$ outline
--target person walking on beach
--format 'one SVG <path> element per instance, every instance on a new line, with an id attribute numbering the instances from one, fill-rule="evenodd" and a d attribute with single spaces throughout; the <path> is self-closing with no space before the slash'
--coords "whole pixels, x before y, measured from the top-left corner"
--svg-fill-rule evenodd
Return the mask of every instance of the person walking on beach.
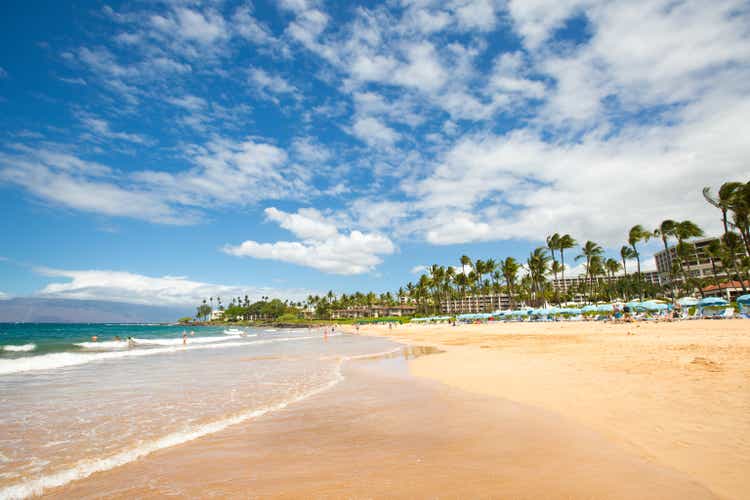
<path id="1" fill-rule="evenodd" d="M 183 341 L 183 345 L 186 345 L 187 343 L 187 335 L 186 331 L 183 331 L 182 337 Z"/>

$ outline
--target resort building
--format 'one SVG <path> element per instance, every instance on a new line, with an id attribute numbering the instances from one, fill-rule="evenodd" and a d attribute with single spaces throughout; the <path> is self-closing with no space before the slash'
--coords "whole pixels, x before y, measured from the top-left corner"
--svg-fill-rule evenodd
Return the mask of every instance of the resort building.
<path id="1" fill-rule="evenodd" d="M 552 279 L 550 281 L 554 290 L 559 292 L 565 291 L 576 290 L 583 286 L 590 286 L 596 284 L 601 284 L 611 282 L 613 278 L 609 276 L 586 277 L 585 275 L 579 275 L 574 277 L 567 277 L 563 280 L 562 278 Z M 643 271 L 641 274 L 643 282 L 658 285 L 662 283 L 659 272 L 657 271 Z M 624 278 L 624 273 L 614 275 L 614 280 L 618 280 Z M 636 273 L 629 273 L 629 276 L 633 276 Z"/>
<path id="2" fill-rule="evenodd" d="M 378 305 L 370 306 L 357 306 L 334 310 L 331 311 L 331 319 L 345 319 L 391 317 L 397 317 L 413 315 L 416 311 L 416 306 L 410 305 L 396 305 L 392 306 Z"/>
<path id="3" fill-rule="evenodd" d="M 713 270 L 711 260 L 706 251 L 707 248 L 712 242 L 720 240 L 716 237 L 712 237 L 689 241 L 693 246 L 692 250 L 689 256 L 683 263 L 689 275 L 694 278 L 700 278 L 713 277 Z M 668 284 L 670 281 L 670 262 L 675 262 L 677 258 L 676 246 L 671 246 L 666 250 L 662 250 L 653 255 L 656 261 L 657 269 L 663 283 Z M 727 277 L 720 262 L 716 260 L 715 264 L 717 271 L 717 275 Z M 684 278 L 678 273 L 674 275 L 675 282 L 681 282 Z"/>
<path id="4" fill-rule="evenodd" d="M 468 295 L 461 297 L 442 299 L 440 302 L 440 312 L 444 314 L 464 314 L 471 313 L 490 312 L 498 310 L 505 310 L 510 308 L 510 297 L 506 294 L 485 294 L 483 295 Z"/>
<path id="5" fill-rule="evenodd" d="M 734 301 L 737 297 L 749 292 L 743 291 L 741 282 L 735 280 L 735 281 L 719 283 L 719 285 L 712 285 L 702 288 L 702 295 L 707 296 L 721 297 L 729 301 Z M 744 281 L 745 290 L 750 290 L 750 280 Z"/>
<path id="6" fill-rule="evenodd" d="M 222 319 L 224 315 L 224 310 L 220 310 L 216 309 L 218 310 L 212 310 L 211 315 L 211 320 L 218 320 Z"/>

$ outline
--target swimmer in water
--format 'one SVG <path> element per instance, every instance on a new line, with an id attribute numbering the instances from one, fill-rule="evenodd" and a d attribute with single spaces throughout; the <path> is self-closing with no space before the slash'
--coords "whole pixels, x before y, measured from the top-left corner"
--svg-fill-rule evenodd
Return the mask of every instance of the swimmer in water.
<path id="1" fill-rule="evenodd" d="M 194 331 L 191 330 L 190 332 L 190 336 L 194 336 Z"/>
<path id="2" fill-rule="evenodd" d="M 121 338 L 119 336 L 115 336 L 114 339 L 116 341 L 121 341 Z"/>
<path id="3" fill-rule="evenodd" d="M 91 341 L 93 342 L 97 342 L 98 340 L 98 336 L 95 335 L 91 337 Z"/>

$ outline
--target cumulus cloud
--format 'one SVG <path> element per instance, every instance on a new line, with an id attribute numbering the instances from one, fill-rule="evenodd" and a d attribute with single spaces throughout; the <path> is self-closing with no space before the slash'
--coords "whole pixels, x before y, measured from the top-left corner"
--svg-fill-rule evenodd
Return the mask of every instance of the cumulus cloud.
<path id="1" fill-rule="evenodd" d="M 371 116 L 357 117 L 352 126 L 352 134 L 367 144 L 373 146 L 388 147 L 394 144 L 399 139 L 399 134 L 393 129 L 386 125 L 380 120 Z"/>
<path id="2" fill-rule="evenodd" d="M 187 147 L 185 153 L 191 167 L 176 171 L 156 170 L 137 170 L 133 172 L 123 172 L 99 163 L 82 159 L 62 146 L 49 144 L 37 149 L 21 145 L 13 145 L 9 151 L 0 151 L 0 181 L 21 186 L 39 198 L 78 210 L 113 216 L 131 217 L 158 223 L 183 225 L 197 223 L 201 218 L 201 209 L 233 204 L 248 206 L 264 199 L 280 199 L 303 190 L 310 192 L 305 171 L 287 163 L 288 157 L 284 150 L 271 144 L 250 139 L 237 142 L 217 138 L 204 145 Z"/>
<path id="3" fill-rule="evenodd" d="M 264 243 L 248 240 L 238 245 L 227 245 L 222 249 L 225 253 L 240 257 L 249 257 L 282 261 L 316 269 L 327 273 L 347 275 L 360 274 L 372 271 L 382 260 L 380 256 L 392 254 L 395 250 L 395 246 L 388 237 L 378 233 L 365 233 L 355 230 L 345 234 L 341 233 L 332 222 L 315 209 L 302 209 L 295 213 L 284 212 L 270 206 L 266 211 L 267 218 L 296 235 L 302 241 L 280 241 L 272 243 Z"/>
<path id="4" fill-rule="evenodd" d="M 63 278 L 67 281 L 50 283 L 34 294 L 41 297 L 81 300 L 99 300 L 149 305 L 157 304 L 175 306 L 195 306 L 208 297 L 220 296 L 229 298 L 248 295 L 251 300 L 257 300 L 264 296 L 281 296 L 293 300 L 305 298 L 309 292 L 305 290 L 280 290 L 255 286 L 223 285 L 200 282 L 177 276 L 152 277 L 124 271 L 100 270 L 68 270 L 45 268 L 37 268 L 38 273 L 51 278 Z"/>

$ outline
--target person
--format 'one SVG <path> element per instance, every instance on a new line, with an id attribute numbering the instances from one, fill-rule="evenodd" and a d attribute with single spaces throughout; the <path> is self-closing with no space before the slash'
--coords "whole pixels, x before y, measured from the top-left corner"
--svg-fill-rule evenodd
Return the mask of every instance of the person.
<path id="1" fill-rule="evenodd" d="M 631 307 L 626 304 L 623 308 L 623 320 L 626 322 L 632 322 L 634 321 L 631 315 Z"/>
<path id="2" fill-rule="evenodd" d="M 97 342 L 98 341 L 98 337 L 97 335 L 93 335 L 91 338 L 92 343 L 93 342 Z"/>
<path id="3" fill-rule="evenodd" d="M 183 345 L 186 345 L 187 343 L 187 335 L 186 331 L 183 331 L 182 340 L 183 338 Z"/>
<path id="4" fill-rule="evenodd" d="M 118 341 L 122 341 L 121 340 L 120 336 L 117 336 L 117 334 L 114 338 L 114 340 L 120 342 Z"/>
<path id="5" fill-rule="evenodd" d="M 127 339 L 128 344 L 128 348 L 134 348 L 136 344 L 132 336 L 129 336 Z"/>
<path id="6" fill-rule="evenodd" d="M 190 336 L 194 336 L 195 333 L 193 333 L 195 332 L 191 330 L 190 332 Z"/>

